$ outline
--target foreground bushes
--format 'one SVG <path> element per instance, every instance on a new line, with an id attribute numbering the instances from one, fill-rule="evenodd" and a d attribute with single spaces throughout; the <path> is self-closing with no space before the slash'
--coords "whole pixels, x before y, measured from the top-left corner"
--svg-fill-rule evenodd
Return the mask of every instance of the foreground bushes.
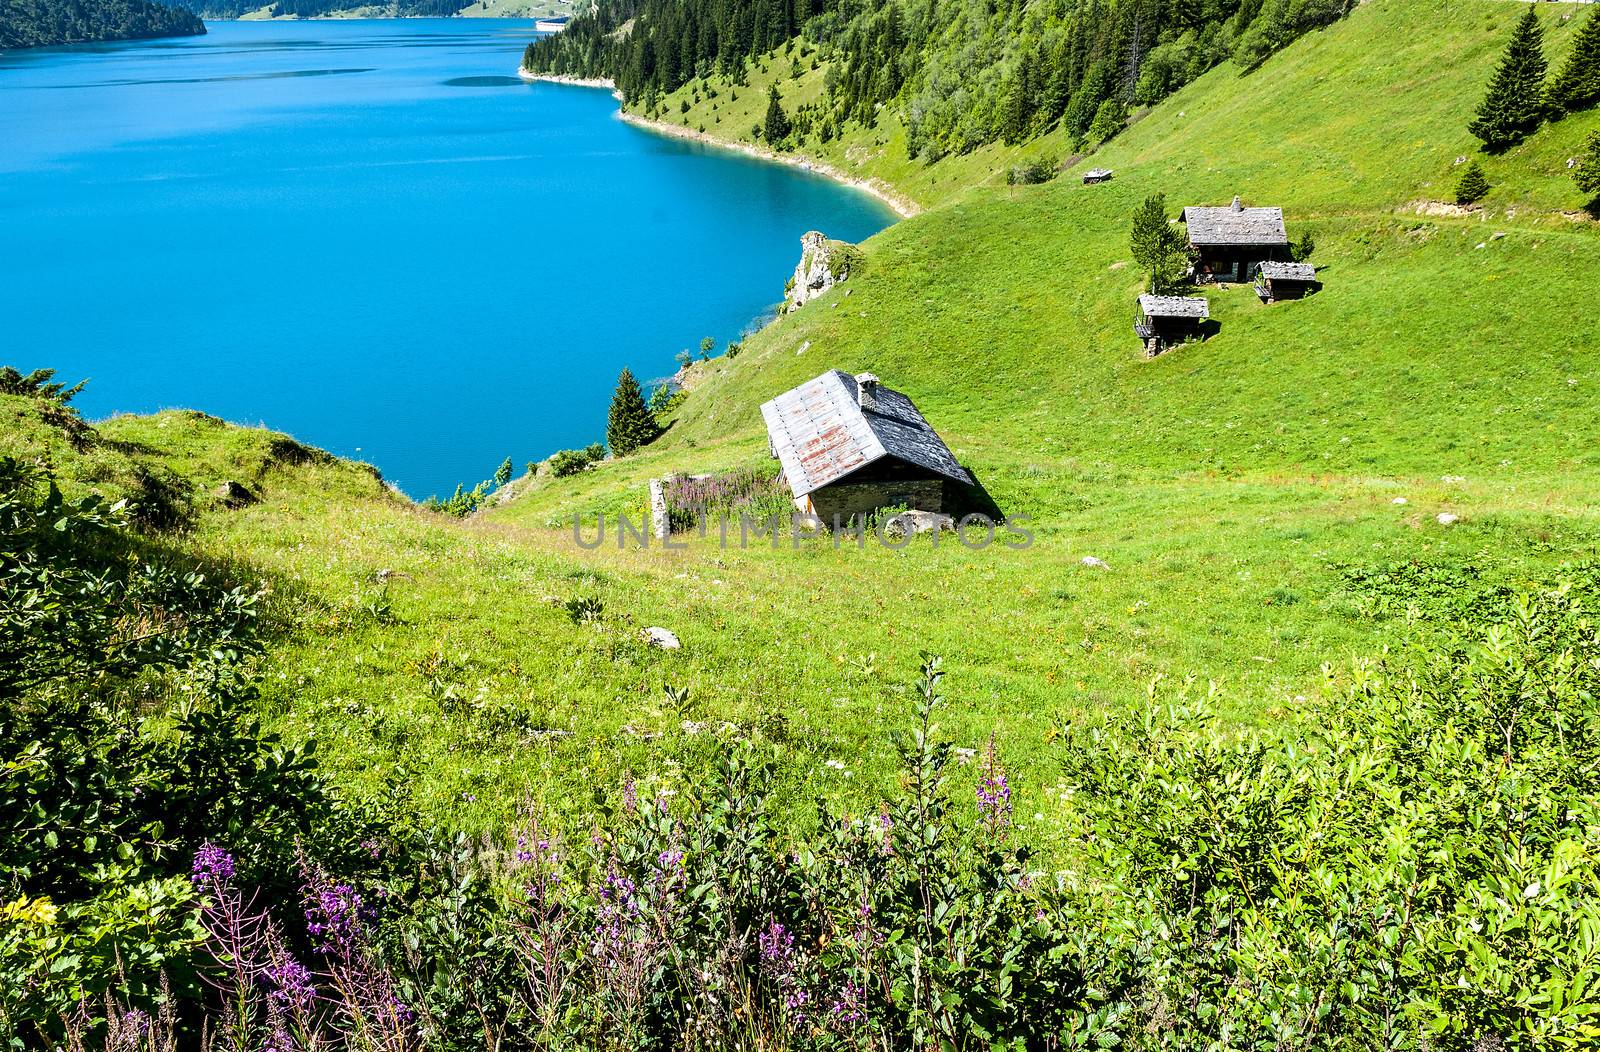
<path id="1" fill-rule="evenodd" d="M 269 740 L 241 714 L 251 595 L 159 569 L 164 561 L 119 532 L 112 509 L 65 505 L 35 474 L 7 466 L 0 636 L 13 667 L 1 786 L 0 1022 L 16 1043 L 136 1049 L 178 1039 L 240 1049 L 802 1048 L 1535 1049 L 1593 1046 L 1600 1038 L 1591 991 L 1600 969 L 1597 791 L 1600 787 L 1600 641 L 1589 607 L 1597 575 L 1578 568 L 1579 587 L 1519 598 L 1488 590 L 1450 614 L 1453 635 L 1433 628 L 1405 649 L 1329 679 L 1304 730 L 1278 736 L 1224 729 L 1200 683 L 1154 684 L 1139 712 L 1071 721 L 1058 729 L 1064 791 L 1050 819 L 1066 847 L 1055 871 L 1041 864 L 1011 819 L 1011 788 L 998 749 L 962 768 L 938 733 L 940 665 L 926 662 L 911 728 L 897 738 L 903 775 L 886 800 L 858 815 L 823 807 L 803 832 L 776 816 L 771 746 L 729 736 L 716 774 L 648 800 L 631 783 L 601 788 L 585 827 L 557 830 L 532 811 L 503 840 L 479 841 L 359 818 L 316 774 L 311 756 Z"/>

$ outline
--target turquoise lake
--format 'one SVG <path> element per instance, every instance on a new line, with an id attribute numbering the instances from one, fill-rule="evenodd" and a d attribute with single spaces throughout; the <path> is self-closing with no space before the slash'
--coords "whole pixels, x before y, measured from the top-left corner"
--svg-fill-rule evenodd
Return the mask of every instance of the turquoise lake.
<path id="1" fill-rule="evenodd" d="M 23 51 L 0 55 L 0 364 L 55 368 L 64 381 L 91 380 L 76 404 L 91 418 L 179 406 L 288 432 L 308 443 L 376 464 L 391 481 L 418 498 L 486 478 L 507 455 L 517 464 L 602 438 L 610 393 L 624 364 L 645 380 L 673 373 L 675 353 L 713 335 L 721 349 L 779 300 L 807 229 L 859 241 L 894 219 L 877 200 L 806 173 L 624 125 L 606 91 L 517 81 L 514 75 L 531 21 L 442 19 L 211 23 L 207 37 Z"/>

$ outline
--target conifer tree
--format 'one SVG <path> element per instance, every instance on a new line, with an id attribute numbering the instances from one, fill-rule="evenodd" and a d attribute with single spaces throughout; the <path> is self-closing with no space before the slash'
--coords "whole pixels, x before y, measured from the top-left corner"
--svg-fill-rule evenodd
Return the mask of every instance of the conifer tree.
<path id="1" fill-rule="evenodd" d="M 1600 101 L 1600 8 L 1595 8 L 1586 18 L 1561 69 L 1552 81 L 1549 91 L 1549 102 L 1553 108 L 1568 111 L 1580 109 Z"/>
<path id="2" fill-rule="evenodd" d="M 616 456 L 626 456 L 653 440 L 659 435 L 659 428 L 642 394 L 640 386 L 629 369 L 625 368 L 621 371 L 609 412 L 606 438 L 610 448 Z"/>
<path id="3" fill-rule="evenodd" d="M 1005 143 L 1014 145 L 1023 141 L 1026 136 L 1026 126 L 1027 116 L 1021 76 L 1012 79 L 1004 100 L 1001 115 L 1001 138 Z"/>
<path id="4" fill-rule="evenodd" d="M 1462 205 L 1476 204 L 1488 193 L 1490 186 L 1479 163 L 1474 159 L 1464 169 L 1458 178 L 1455 190 L 1456 203 Z"/>
<path id="5" fill-rule="evenodd" d="M 1168 292 L 1177 287 L 1187 267 L 1184 237 L 1168 222 L 1164 194 L 1157 193 L 1146 198 L 1133 214 L 1130 246 L 1134 261 L 1148 273 L 1151 292 L 1159 294 Z"/>
<path id="6" fill-rule="evenodd" d="M 1542 47 L 1543 31 L 1534 5 L 1530 4 L 1513 31 L 1511 39 L 1475 118 L 1467 127 L 1492 151 L 1503 150 L 1515 144 L 1537 129 L 1544 119 L 1546 105 L 1544 83 L 1547 66 Z"/>
<path id="7" fill-rule="evenodd" d="M 1600 130 L 1588 136 L 1585 146 L 1585 153 L 1572 173 L 1574 181 L 1580 191 L 1600 201 Z"/>
<path id="8" fill-rule="evenodd" d="M 770 144 L 776 145 L 789 136 L 792 126 L 789 118 L 782 107 L 777 89 L 774 85 L 770 90 L 768 107 L 763 127 L 763 137 Z"/>

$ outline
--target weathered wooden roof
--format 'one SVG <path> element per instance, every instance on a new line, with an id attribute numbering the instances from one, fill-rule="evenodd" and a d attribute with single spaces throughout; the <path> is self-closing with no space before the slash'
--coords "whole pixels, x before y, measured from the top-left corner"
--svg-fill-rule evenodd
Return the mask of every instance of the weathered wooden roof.
<path id="1" fill-rule="evenodd" d="M 1263 261 L 1260 266 L 1262 276 L 1270 280 L 1284 280 L 1309 282 L 1315 280 L 1315 268 L 1312 264 L 1274 261 Z"/>
<path id="2" fill-rule="evenodd" d="M 1204 319 L 1209 317 L 1209 303 L 1205 297 L 1182 297 L 1145 294 L 1139 296 L 1138 303 L 1141 311 L 1145 317 L 1167 317 Z"/>
<path id="3" fill-rule="evenodd" d="M 831 370 L 761 405 L 761 411 L 788 484 L 795 496 L 803 496 L 841 480 L 857 470 L 890 456 L 963 484 L 972 484 L 973 480 L 905 394 L 877 385 L 874 410 L 860 407 L 857 379 L 838 370 Z"/>
<path id="4" fill-rule="evenodd" d="M 1289 244 L 1281 207 L 1245 207 L 1236 196 L 1231 205 L 1222 207 L 1185 207 L 1181 217 L 1187 226 L 1190 243 L 1197 246 L 1266 245 L 1280 246 Z"/>

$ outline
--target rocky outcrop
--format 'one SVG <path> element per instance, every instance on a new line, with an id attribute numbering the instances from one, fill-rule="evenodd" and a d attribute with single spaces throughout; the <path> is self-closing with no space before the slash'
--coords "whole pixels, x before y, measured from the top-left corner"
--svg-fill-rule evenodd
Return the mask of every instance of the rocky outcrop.
<path id="1" fill-rule="evenodd" d="M 853 269 L 859 266 L 861 255 L 859 248 L 851 243 L 829 239 L 822 232 L 810 231 L 802 236 L 802 257 L 788 286 L 786 310 L 792 311 L 848 279 Z"/>

